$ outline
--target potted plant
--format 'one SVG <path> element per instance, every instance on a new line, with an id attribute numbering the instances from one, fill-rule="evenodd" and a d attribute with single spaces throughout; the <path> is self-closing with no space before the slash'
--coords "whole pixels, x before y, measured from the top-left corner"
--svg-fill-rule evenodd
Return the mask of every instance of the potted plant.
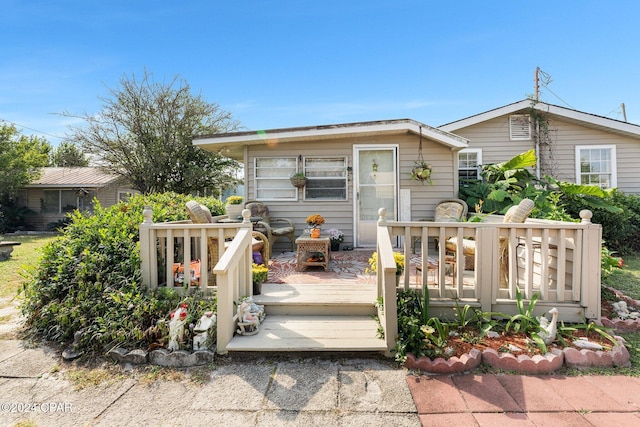
<path id="1" fill-rule="evenodd" d="M 396 278 L 398 279 L 401 274 L 403 273 L 405 265 L 405 258 L 403 254 L 394 251 L 394 258 L 396 265 Z M 369 258 L 368 262 L 369 266 L 366 270 L 367 273 L 377 273 L 377 252 L 373 252 L 372 256 Z"/>
<path id="2" fill-rule="evenodd" d="M 255 295 L 260 295 L 261 291 L 262 284 L 267 280 L 268 276 L 268 268 L 264 264 L 260 264 L 252 263 L 252 271 L 253 293 Z"/>
<path id="3" fill-rule="evenodd" d="M 330 238 L 331 248 L 332 251 L 339 251 L 340 247 L 340 243 L 343 242 L 344 238 L 344 233 L 340 230 L 336 228 L 332 228 L 326 231 L 328 232 Z"/>
<path id="4" fill-rule="evenodd" d="M 432 185 L 431 177 L 432 169 L 430 165 L 424 161 L 416 161 L 411 171 L 410 175 L 411 179 L 419 181 L 424 184 L 425 181 Z"/>
<path id="5" fill-rule="evenodd" d="M 243 204 L 243 197 L 235 195 L 227 197 L 226 201 L 225 210 L 226 213 L 229 218 L 236 218 L 242 216 Z"/>
<path id="6" fill-rule="evenodd" d="M 305 219 L 307 223 L 310 228 L 310 237 L 315 238 L 320 238 L 320 227 L 325 223 L 325 219 L 319 214 L 312 214 Z"/>
<path id="7" fill-rule="evenodd" d="M 298 172 L 294 174 L 290 177 L 290 181 L 293 186 L 297 188 L 301 188 L 305 186 L 306 184 L 307 179 L 304 173 L 302 172 Z"/>

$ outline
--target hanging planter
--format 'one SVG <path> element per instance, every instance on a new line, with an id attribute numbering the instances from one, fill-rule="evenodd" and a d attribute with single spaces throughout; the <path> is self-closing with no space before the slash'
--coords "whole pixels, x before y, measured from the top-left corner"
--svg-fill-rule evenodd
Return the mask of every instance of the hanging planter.
<path id="1" fill-rule="evenodd" d="M 422 183 L 427 182 L 432 185 L 431 177 L 432 169 L 430 165 L 423 161 L 416 161 L 414 166 L 411 171 L 411 179 L 414 180 L 421 181 Z"/>
<path id="2" fill-rule="evenodd" d="M 423 185 L 425 181 L 432 185 L 431 175 L 432 173 L 432 168 L 424 159 L 422 153 L 422 128 L 420 125 L 420 135 L 418 152 L 418 156 L 411 171 L 410 175 L 410 179 L 420 181 Z"/>
<path id="3" fill-rule="evenodd" d="M 307 179 L 303 173 L 296 173 L 290 177 L 290 181 L 293 186 L 297 188 L 303 188 L 306 184 Z"/>

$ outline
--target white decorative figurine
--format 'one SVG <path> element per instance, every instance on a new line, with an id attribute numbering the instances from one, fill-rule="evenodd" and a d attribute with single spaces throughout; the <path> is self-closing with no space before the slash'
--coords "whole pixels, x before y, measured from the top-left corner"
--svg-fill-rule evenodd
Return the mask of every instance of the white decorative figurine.
<path id="1" fill-rule="evenodd" d="M 187 316 L 187 305 L 183 303 L 179 305 L 176 311 L 171 314 L 171 319 L 169 323 L 169 338 L 170 336 L 168 347 L 167 347 L 169 351 L 179 350 L 184 338 L 184 327 L 186 322 Z"/>
<path id="2" fill-rule="evenodd" d="M 548 311 L 552 314 L 552 320 L 550 321 L 544 316 L 539 317 L 538 319 L 542 330 L 539 333 L 539 335 L 543 340 L 546 345 L 550 344 L 555 340 L 557 332 L 557 327 L 558 311 L 555 307 Z"/>
<path id="3" fill-rule="evenodd" d="M 255 313 L 251 313 L 251 303 L 245 300 L 238 306 L 237 316 L 238 318 L 238 328 L 237 333 L 241 335 L 252 335 L 256 334 L 259 330 L 259 322 L 260 324 L 259 316 Z"/>
<path id="4" fill-rule="evenodd" d="M 210 338 L 216 325 L 216 316 L 213 312 L 209 311 L 202 316 L 194 327 L 193 348 L 194 351 L 199 350 L 204 350 L 208 348 L 210 344 Z"/>

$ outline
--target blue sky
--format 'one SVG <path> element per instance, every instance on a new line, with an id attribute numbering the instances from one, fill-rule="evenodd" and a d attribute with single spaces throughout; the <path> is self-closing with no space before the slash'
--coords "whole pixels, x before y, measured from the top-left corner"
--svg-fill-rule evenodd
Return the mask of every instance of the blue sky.
<path id="1" fill-rule="evenodd" d="M 229 112 L 249 130 L 403 118 L 413 118 L 434 127 L 523 99 L 534 92 L 534 71 L 538 66 L 553 79 L 540 95 L 543 101 L 621 120 L 621 102 L 626 104 L 627 120 L 640 125 L 640 2 L 632 1 L 439 1 L 419 0 L 369 1 L 210 0 L 176 1 L 0 0 L 0 119 L 17 124 L 24 134 L 44 135 L 52 144 L 58 144 L 73 121 L 58 114 L 65 111 L 75 114 L 99 112 L 109 88 L 117 88 L 122 76 L 141 75 L 146 67 L 157 82 L 178 76 L 190 84 L 192 90 Z"/>

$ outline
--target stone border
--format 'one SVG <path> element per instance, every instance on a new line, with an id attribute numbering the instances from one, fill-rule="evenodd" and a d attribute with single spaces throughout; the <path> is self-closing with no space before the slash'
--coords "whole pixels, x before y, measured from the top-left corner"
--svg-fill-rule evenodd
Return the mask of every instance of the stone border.
<path id="1" fill-rule="evenodd" d="M 120 347 L 116 347 L 108 352 L 107 356 L 118 363 L 127 363 L 136 365 L 149 364 L 165 367 L 185 368 L 190 367 L 207 365 L 213 362 L 215 358 L 215 351 L 209 350 L 200 350 L 192 352 L 184 350 L 179 350 L 171 352 L 165 349 L 152 350 L 151 352 L 138 349 L 130 351 Z"/>
<path id="2" fill-rule="evenodd" d="M 584 349 L 580 350 L 572 347 L 568 347 L 563 349 L 565 360 L 568 366 L 581 368 L 598 367 L 609 367 L 613 366 L 620 367 L 626 367 L 630 366 L 630 355 L 628 350 L 624 344 L 625 342 L 624 337 L 614 336 L 619 345 L 615 347 L 610 351 L 605 351 L 599 350 L 597 351 Z"/>
<path id="3" fill-rule="evenodd" d="M 448 360 L 441 358 L 431 359 L 427 357 L 416 359 L 414 355 L 409 353 L 404 364 L 404 368 L 435 374 L 450 374 L 466 372 L 475 369 L 482 362 L 494 368 L 526 374 L 542 374 L 554 372 L 562 368 L 565 364 L 570 367 L 582 368 L 599 367 L 630 367 L 630 354 L 624 343 L 624 338 L 616 336 L 619 345 L 610 351 L 584 349 L 580 350 L 573 347 L 569 347 L 562 349 L 555 348 L 544 355 L 536 355 L 532 357 L 525 355 L 516 355 L 509 353 L 500 353 L 493 349 L 486 349 L 482 351 L 474 348 L 467 354 L 460 357 L 453 357 Z"/>
<path id="4" fill-rule="evenodd" d="M 413 354 L 408 354 L 404 366 L 409 369 L 422 371 L 437 374 L 443 374 L 460 373 L 472 370 L 479 366 L 482 360 L 482 353 L 477 349 L 472 349 L 469 353 L 465 354 L 460 357 L 452 357 L 447 360 L 440 358 L 433 360 L 427 357 L 420 357 L 417 361 Z"/>
<path id="5" fill-rule="evenodd" d="M 564 355 L 562 351 L 558 349 L 553 349 L 544 355 L 536 355 L 532 357 L 525 355 L 516 355 L 509 353 L 500 353 L 493 349 L 485 349 L 482 353 L 482 361 L 495 368 L 522 373 L 540 374 L 552 372 L 561 369 L 564 363 Z"/>

